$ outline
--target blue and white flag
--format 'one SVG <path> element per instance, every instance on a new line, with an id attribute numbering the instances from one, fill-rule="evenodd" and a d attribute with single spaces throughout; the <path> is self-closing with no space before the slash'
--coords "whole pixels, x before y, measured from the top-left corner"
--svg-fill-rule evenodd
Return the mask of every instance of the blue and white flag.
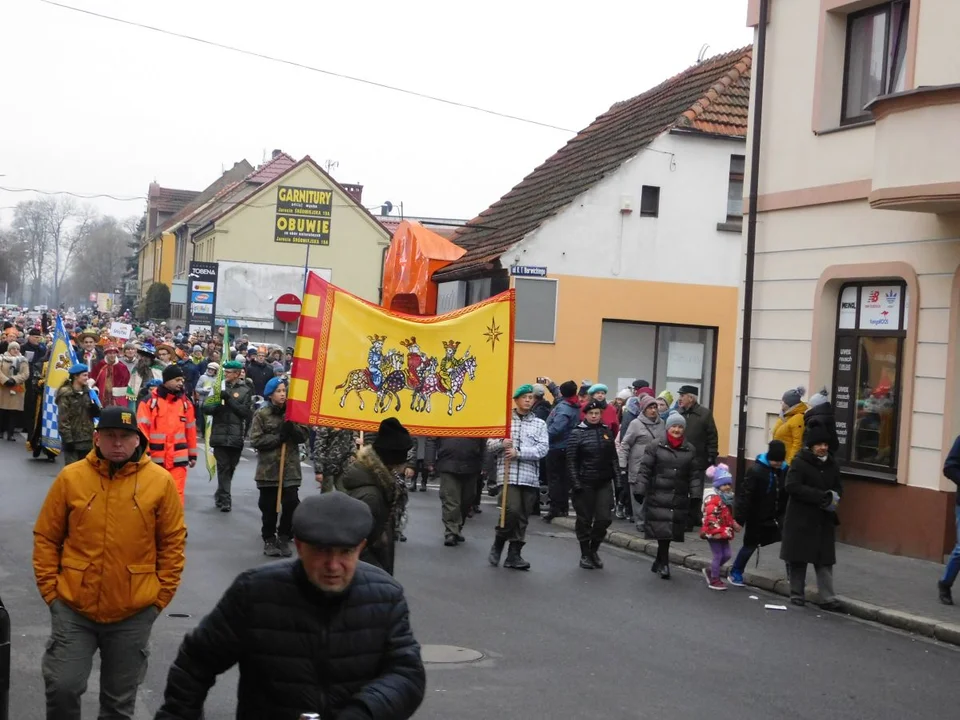
<path id="1" fill-rule="evenodd" d="M 63 324 L 62 318 L 58 315 L 55 322 L 55 330 L 48 364 L 40 410 L 41 416 L 41 447 L 58 454 L 61 450 L 61 441 L 58 429 L 58 410 L 56 402 L 57 391 L 69 377 L 69 368 L 77 363 L 76 355 Z"/>

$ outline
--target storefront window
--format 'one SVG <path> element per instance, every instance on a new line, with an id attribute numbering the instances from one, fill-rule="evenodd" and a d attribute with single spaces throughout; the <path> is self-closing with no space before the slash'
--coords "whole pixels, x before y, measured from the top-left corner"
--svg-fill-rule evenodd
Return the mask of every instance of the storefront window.
<path id="1" fill-rule="evenodd" d="M 846 285 L 841 291 L 838 314 L 833 396 L 840 446 L 837 459 L 850 466 L 882 471 L 896 469 L 900 392 L 900 373 L 905 325 L 906 289 L 903 284 L 886 283 Z"/>
<path id="2" fill-rule="evenodd" d="M 613 320 L 603 320 L 600 353 L 600 381 L 608 385 L 612 395 L 617 390 L 630 386 L 634 379 L 645 379 L 658 391 L 669 390 L 675 394 L 682 385 L 694 385 L 700 389 L 700 402 L 709 407 L 712 401 L 715 360 L 716 328 L 664 325 Z"/>

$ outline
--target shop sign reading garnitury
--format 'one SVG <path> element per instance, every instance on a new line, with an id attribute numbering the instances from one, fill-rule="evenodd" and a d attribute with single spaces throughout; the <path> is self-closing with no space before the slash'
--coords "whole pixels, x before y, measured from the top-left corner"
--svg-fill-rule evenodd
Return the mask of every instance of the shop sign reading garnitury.
<path id="1" fill-rule="evenodd" d="M 333 194 L 331 189 L 279 186 L 277 190 L 275 233 L 275 242 L 309 245 L 329 245 Z"/>

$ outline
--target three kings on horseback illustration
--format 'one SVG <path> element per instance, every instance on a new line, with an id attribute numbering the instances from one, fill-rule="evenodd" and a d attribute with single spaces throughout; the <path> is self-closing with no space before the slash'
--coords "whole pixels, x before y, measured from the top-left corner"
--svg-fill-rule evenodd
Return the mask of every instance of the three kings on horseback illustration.
<path id="1" fill-rule="evenodd" d="M 385 413 L 392 407 L 399 411 L 402 403 L 400 393 L 407 390 L 411 392 L 410 409 L 416 412 L 432 413 L 432 396 L 438 394 L 446 396 L 448 402 L 447 415 L 464 410 L 468 399 L 464 386 L 467 379 L 474 381 L 477 368 L 477 359 L 468 348 L 462 357 L 456 357 L 461 342 L 453 339 L 443 342 L 443 356 L 439 359 L 424 352 L 414 336 L 399 342 L 406 352 L 392 348 L 385 351 L 386 336 L 376 334 L 367 337 L 370 342 L 366 367 L 349 371 L 343 383 L 336 386 L 335 391 L 343 391 L 339 404 L 343 409 L 350 394 L 355 392 L 360 402 L 359 409 L 365 410 L 364 392 L 375 393 L 374 412 Z M 459 395 L 460 403 L 453 404 Z"/>

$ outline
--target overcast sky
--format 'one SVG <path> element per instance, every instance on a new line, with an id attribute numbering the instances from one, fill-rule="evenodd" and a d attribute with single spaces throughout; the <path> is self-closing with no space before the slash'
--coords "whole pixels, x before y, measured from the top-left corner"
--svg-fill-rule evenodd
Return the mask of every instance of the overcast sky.
<path id="1" fill-rule="evenodd" d="M 567 141 L 571 133 L 487 115 L 74 12 L 36 0 L 0 1 L 0 186 L 144 198 L 151 180 L 168 187 L 200 190 L 242 157 L 256 166 L 276 147 L 294 156 L 339 162 L 332 175 L 339 181 L 363 183 L 365 206 L 403 202 L 405 214 L 469 219 L 485 209 Z M 710 56 L 752 43 L 752 34 L 745 26 L 747 0 L 597 0 L 588 3 L 539 0 L 487 0 L 483 2 L 354 0 L 350 2 L 215 0 L 63 0 L 64 4 L 577 131 L 616 102 L 637 94 L 694 63 L 704 43 Z M 101 212 L 125 216 L 142 214 L 146 201 L 91 200 Z M 0 220 L 10 222 L 10 207 L 31 195 L 0 190 Z"/>

